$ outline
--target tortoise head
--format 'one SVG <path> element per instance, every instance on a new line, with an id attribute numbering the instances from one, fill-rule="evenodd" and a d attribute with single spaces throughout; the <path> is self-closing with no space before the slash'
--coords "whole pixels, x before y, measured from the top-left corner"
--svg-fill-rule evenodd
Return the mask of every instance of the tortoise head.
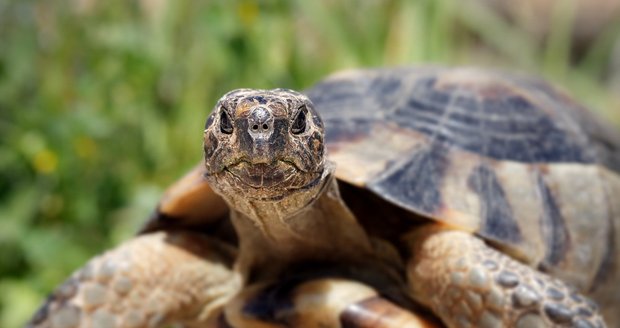
<path id="1" fill-rule="evenodd" d="M 311 192 L 322 181 L 325 172 L 324 135 L 322 122 L 310 100 L 304 94 L 284 89 L 266 90 L 238 89 L 225 94 L 218 102 L 206 123 L 204 134 L 204 148 L 207 179 L 213 188 L 233 205 L 239 202 L 241 197 L 245 201 L 280 201 L 300 192 Z"/>

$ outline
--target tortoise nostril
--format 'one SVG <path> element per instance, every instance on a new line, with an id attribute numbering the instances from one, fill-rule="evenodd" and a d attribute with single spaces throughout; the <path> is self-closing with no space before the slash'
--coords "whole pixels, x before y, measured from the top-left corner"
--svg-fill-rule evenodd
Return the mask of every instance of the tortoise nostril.
<path id="1" fill-rule="evenodd" d="M 274 129 L 273 123 L 274 119 L 270 111 L 266 107 L 259 106 L 259 107 L 252 109 L 248 117 L 248 131 L 253 134 L 267 135 Z"/>

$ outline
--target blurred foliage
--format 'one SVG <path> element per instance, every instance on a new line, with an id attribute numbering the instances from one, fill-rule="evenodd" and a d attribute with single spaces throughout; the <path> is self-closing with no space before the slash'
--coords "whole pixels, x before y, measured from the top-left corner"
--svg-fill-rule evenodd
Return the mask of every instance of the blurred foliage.
<path id="1" fill-rule="evenodd" d="M 579 58 L 572 57 L 567 19 L 559 19 L 547 42 L 542 42 L 474 1 L 425 0 L 413 1 L 379 0 L 353 2 L 328 0 L 314 1 L 275 1 L 57 0 L 51 1 L 7 0 L 0 2 L 0 327 L 19 327 L 51 289 L 90 257 L 130 237 L 152 210 L 164 187 L 200 160 L 203 121 L 217 99 L 229 89 L 241 87 L 269 88 L 284 87 L 303 89 L 332 71 L 349 67 L 436 63 L 496 66 L 538 74 L 555 81 L 615 123 L 620 123 L 620 106 L 610 90 L 618 73 L 611 70 L 613 49 L 618 53 L 618 26 L 612 26 L 589 46 Z"/>

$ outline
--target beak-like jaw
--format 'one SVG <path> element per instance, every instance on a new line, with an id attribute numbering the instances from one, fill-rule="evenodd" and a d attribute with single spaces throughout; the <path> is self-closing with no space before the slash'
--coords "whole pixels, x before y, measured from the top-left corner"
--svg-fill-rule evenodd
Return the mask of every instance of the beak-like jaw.
<path id="1" fill-rule="evenodd" d="M 235 197 L 243 197 L 248 200 L 273 201 L 278 201 L 295 193 L 311 188 L 318 183 L 322 176 L 323 172 L 302 172 L 289 163 L 280 161 L 272 164 L 254 164 L 243 162 L 234 165 L 219 173 L 207 175 L 207 179 L 216 191 L 221 194 L 226 198 Z"/>

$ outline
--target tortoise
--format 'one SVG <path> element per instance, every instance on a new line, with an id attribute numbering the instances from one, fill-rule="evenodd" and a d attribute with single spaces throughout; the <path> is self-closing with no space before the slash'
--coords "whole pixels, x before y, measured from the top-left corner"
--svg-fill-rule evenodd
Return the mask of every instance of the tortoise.
<path id="1" fill-rule="evenodd" d="M 204 161 L 167 190 L 140 235 L 88 262 L 52 293 L 28 324 L 37 327 L 135 327 L 168 325 L 222 327 L 541 327 L 553 326 L 604 327 L 606 322 L 618 325 L 617 306 L 620 302 L 619 266 L 620 204 L 615 197 L 620 194 L 620 136 L 565 94 L 537 78 L 503 71 L 466 67 L 423 66 L 348 70 L 329 76 L 306 91 L 237 89 L 222 96 L 208 117 L 204 132 Z"/>

